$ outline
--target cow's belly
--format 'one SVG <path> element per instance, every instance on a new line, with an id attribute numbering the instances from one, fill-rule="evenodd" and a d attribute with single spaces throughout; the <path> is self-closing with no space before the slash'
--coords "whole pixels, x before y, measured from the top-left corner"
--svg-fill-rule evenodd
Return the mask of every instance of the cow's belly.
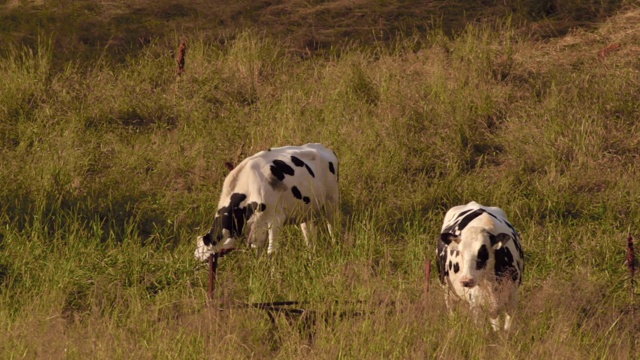
<path id="1" fill-rule="evenodd" d="M 478 285 L 470 289 L 463 287 L 458 279 L 449 278 L 449 289 L 455 294 L 458 299 L 469 303 L 471 308 L 484 309 L 494 315 L 500 311 L 506 304 L 515 291 L 517 293 L 517 285 L 512 282 L 506 282 L 500 290 L 496 286 L 499 284 L 484 280 Z"/>
<path id="2" fill-rule="evenodd" d="M 263 204 L 274 204 L 270 206 L 268 205 L 266 211 L 262 213 L 261 217 L 266 221 L 271 223 L 276 222 L 283 224 L 289 224 L 296 225 L 313 219 L 319 215 L 321 215 L 325 205 L 324 199 L 311 196 L 307 204 L 301 200 L 295 198 L 290 194 L 282 193 L 277 196 L 269 196 L 260 200 Z"/>
<path id="3" fill-rule="evenodd" d="M 282 221 L 284 225 L 298 225 L 316 219 L 320 214 L 320 210 L 316 206 L 304 205 L 300 205 L 292 207 L 285 209 L 281 209 L 281 215 Z"/>
<path id="4" fill-rule="evenodd" d="M 305 222 L 316 219 L 319 214 L 315 207 L 300 204 L 293 206 L 267 206 L 266 211 L 254 213 L 250 222 L 254 226 L 267 229 L 274 226 L 287 225 L 298 225 Z"/>
<path id="5" fill-rule="evenodd" d="M 486 306 L 491 305 L 492 294 L 488 283 L 484 282 L 472 288 L 468 288 L 461 285 L 460 276 L 455 275 L 449 276 L 449 287 L 456 296 L 461 300 L 468 302 L 472 307 L 477 306 Z"/>

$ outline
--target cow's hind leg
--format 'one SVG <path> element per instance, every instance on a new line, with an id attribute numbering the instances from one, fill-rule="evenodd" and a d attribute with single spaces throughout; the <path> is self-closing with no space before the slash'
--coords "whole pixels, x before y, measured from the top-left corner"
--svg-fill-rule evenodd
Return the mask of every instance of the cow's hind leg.
<path id="1" fill-rule="evenodd" d="M 454 307 L 457 302 L 457 297 L 456 295 L 451 293 L 451 290 L 447 287 L 445 290 L 444 295 L 445 303 L 450 317 L 454 316 Z"/>
<path id="2" fill-rule="evenodd" d="M 505 313 L 504 330 L 508 332 L 510 331 L 512 323 L 512 316 L 511 316 L 507 313 Z"/>
<path id="3" fill-rule="evenodd" d="M 505 316 L 504 329 L 507 333 L 510 331 L 512 324 L 512 317 L 514 314 L 517 306 L 518 298 L 518 290 L 516 286 L 511 290 L 511 294 L 508 301 L 505 312 Z"/>
<path id="4" fill-rule="evenodd" d="M 280 226 L 276 224 L 271 224 L 268 231 L 269 235 L 269 241 L 268 245 L 267 254 L 271 254 L 275 252 L 277 249 L 277 238 L 279 234 Z"/>
<path id="5" fill-rule="evenodd" d="M 334 232 L 332 224 L 330 221 L 327 221 L 327 228 L 329 235 L 330 238 L 333 242 L 333 232 Z"/>
<path id="6" fill-rule="evenodd" d="M 308 221 L 306 222 L 301 224 L 300 226 L 304 236 L 307 247 L 312 249 L 314 248 L 317 234 L 316 224 L 312 221 Z"/>
<path id="7" fill-rule="evenodd" d="M 500 329 L 500 317 L 498 316 L 494 317 L 491 317 L 490 319 L 490 323 L 493 330 L 494 331 L 499 331 Z M 506 325 L 506 322 L 505 323 Z"/>
<path id="8" fill-rule="evenodd" d="M 335 243 L 334 235 L 335 231 L 334 229 L 337 223 L 338 217 L 338 209 L 337 205 L 333 204 L 325 208 L 325 215 L 327 228 L 331 242 Z"/>

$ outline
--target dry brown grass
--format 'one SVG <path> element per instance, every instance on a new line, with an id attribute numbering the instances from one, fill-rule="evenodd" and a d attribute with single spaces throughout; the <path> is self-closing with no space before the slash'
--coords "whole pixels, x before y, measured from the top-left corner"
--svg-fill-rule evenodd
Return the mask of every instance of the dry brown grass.
<path id="1" fill-rule="evenodd" d="M 304 57 L 315 55 L 330 55 L 348 44 L 380 45 L 392 43 L 413 35 L 423 35 L 434 29 L 442 29 L 448 35 L 460 33 L 468 24 L 493 23 L 509 15 L 512 24 L 522 28 L 524 32 L 541 34 L 545 38 L 562 36 L 573 29 L 590 27 L 614 13 L 624 1 L 613 1 L 599 7 L 589 2 L 578 2 L 560 6 L 557 1 L 548 1 L 542 6 L 535 1 L 489 1 L 473 2 L 448 0 L 407 2 L 382 2 L 370 0 L 338 0 L 318 2 L 287 0 L 258 2 L 246 0 L 238 1 L 196 1 L 168 0 L 159 2 L 146 0 L 126 1 L 76 1 L 60 0 L 12 1 L 0 6 L 0 20 L 8 25 L 0 34 L 0 39 L 8 43 L 23 43 L 37 48 L 37 37 L 42 34 L 60 34 L 62 38 L 55 38 L 56 55 L 55 64 L 61 64 L 69 60 L 85 61 L 106 55 L 111 60 L 122 63 L 128 54 L 135 54 L 154 42 L 167 40 L 172 41 L 185 35 L 197 34 L 209 41 L 228 42 L 247 29 L 288 42 L 288 49 Z M 621 19 L 632 24 L 633 14 L 630 19 Z M 72 17 L 73 22 L 63 20 Z M 34 27 L 34 18 L 39 25 Z"/>
<path id="2" fill-rule="evenodd" d="M 620 15 L 612 17 L 595 30 L 585 30 L 581 28 L 574 28 L 567 35 L 536 44 L 528 51 L 524 49 L 519 49 L 516 61 L 533 71 L 540 71 L 549 69 L 551 65 L 556 68 L 568 68 L 597 63 L 605 72 L 620 66 L 626 67 L 636 62 L 634 55 L 640 53 L 640 29 L 637 25 L 640 21 L 640 8 L 623 11 Z"/>

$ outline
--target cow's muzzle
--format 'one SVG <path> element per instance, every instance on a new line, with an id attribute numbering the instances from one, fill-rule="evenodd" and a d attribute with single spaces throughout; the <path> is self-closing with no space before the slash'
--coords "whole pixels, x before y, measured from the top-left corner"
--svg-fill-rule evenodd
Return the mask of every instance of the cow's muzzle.
<path id="1" fill-rule="evenodd" d="M 465 279 L 461 280 L 461 285 L 466 288 L 472 288 L 476 286 L 476 281 L 472 279 Z"/>

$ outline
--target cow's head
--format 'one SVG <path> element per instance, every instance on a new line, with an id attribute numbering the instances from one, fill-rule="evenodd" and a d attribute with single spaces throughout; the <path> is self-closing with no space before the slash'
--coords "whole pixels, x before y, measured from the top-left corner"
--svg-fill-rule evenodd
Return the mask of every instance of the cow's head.
<path id="1" fill-rule="evenodd" d="M 221 217 L 217 216 L 214 221 L 214 225 L 208 233 L 202 236 L 198 236 L 196 248 L 194 255 L 198 260 L 205 261 L 209 258 L 209 256 L 216 253 L 220 253 L 226 250 L 234 250 L 237 239 L 231 235 L 230 231 L 221 227 Z"/>
<path id="2" fill-rule="evenodd" d="M 463 287 L 472 288 L 479 284 L 480 281 L 490 276 L 495 276 L 494 268 L 495 264 L 495 251 L 502 248 L 511 240 L 511 236 L 505 233 L 494 235 L 488 232 L 485 228 L 473 226 L 470 226 L 463 229 L 459 236 L 449 233 L 441 233 L 441 241 L 449 246 L 450 251 L 449 262 L 453 263 L 453 271 L 460 274 L 456 277 L 460 282 Z"/>
<path id="3" fill-rule="evenodd" d="M 203 236 L 197 237 L 197 244 L 194 256 L 201 261 L 206 261 L 211 254 L 219 253 L 235 249 L 238 239 L 243 237 L 243 232 L 255 211 L 264 211 L 267 205 L 254 202 L 247 203 L 247 195 L 239 193 L 234 193 L 230 196 L 228 205 L 220 208 L 217 212 L 211 230 Z"/>

